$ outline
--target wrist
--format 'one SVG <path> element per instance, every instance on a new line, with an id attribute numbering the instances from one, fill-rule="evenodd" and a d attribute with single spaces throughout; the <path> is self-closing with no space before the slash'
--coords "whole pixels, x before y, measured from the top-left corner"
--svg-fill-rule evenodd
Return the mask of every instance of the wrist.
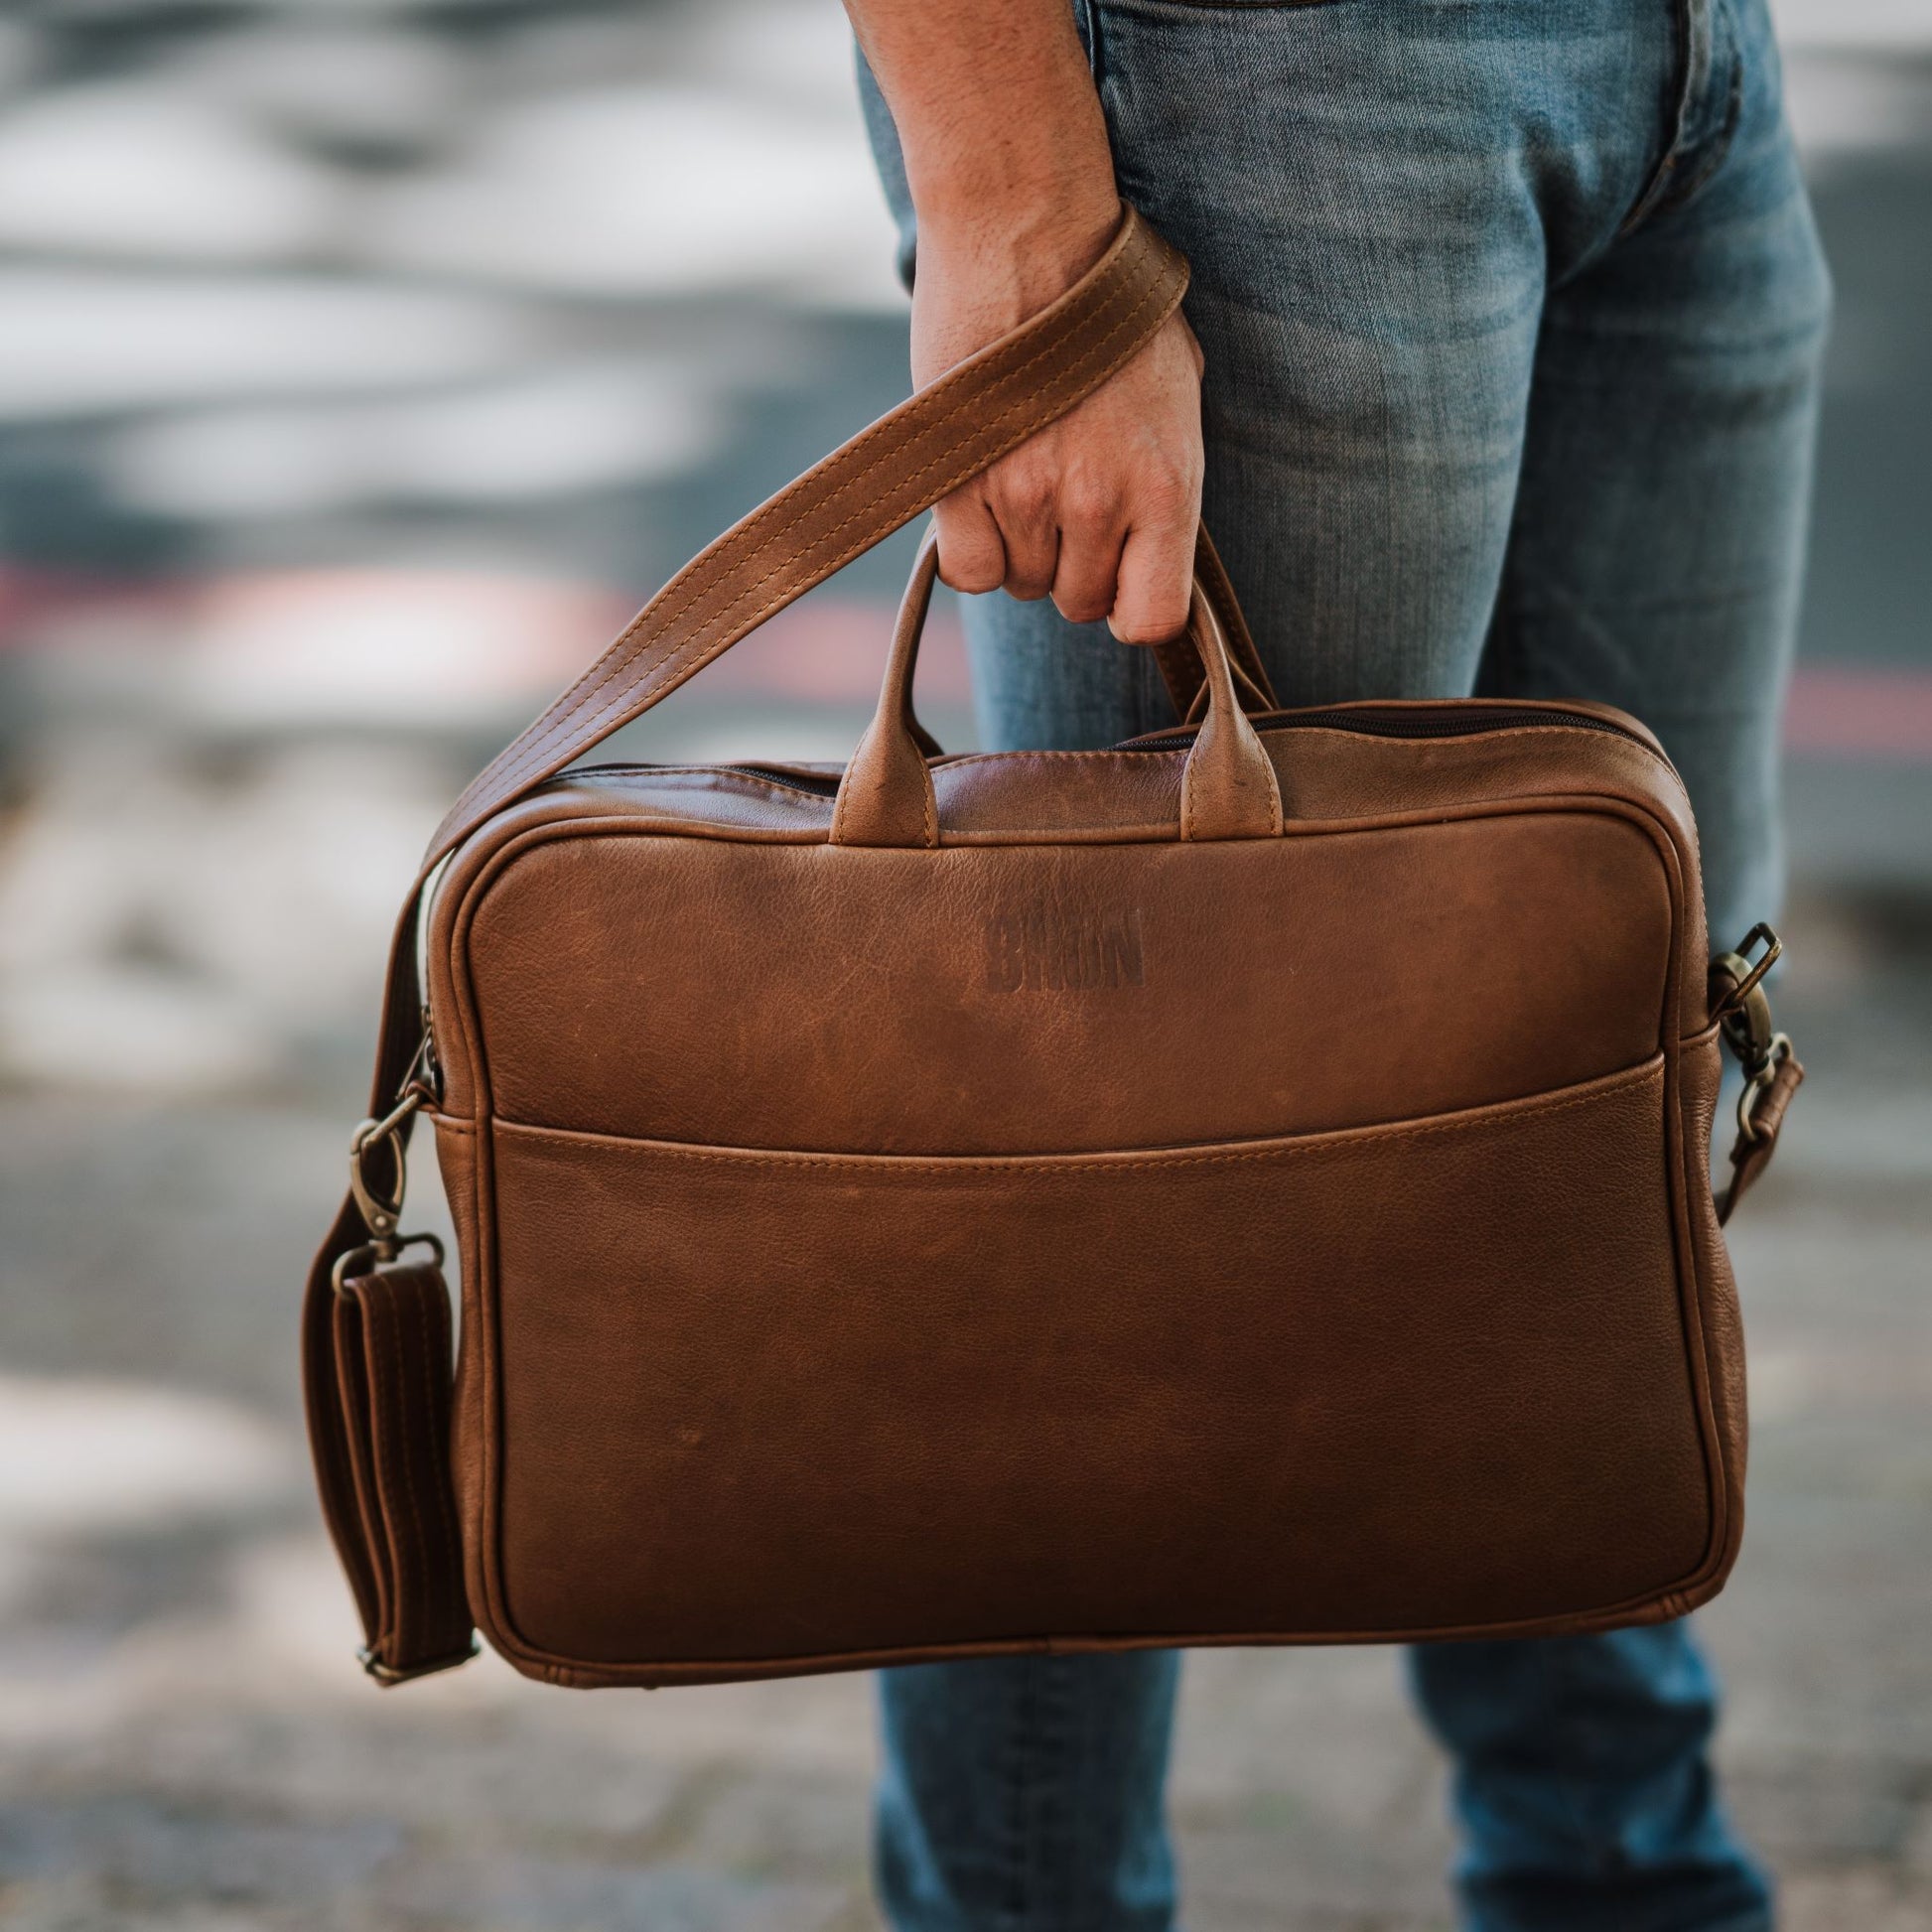
<path id="1" fill-rule="evenodd" d="M 934 130 L 934 139 L 909 141 L 904 149 L 909 188 L 917 217 L 921 255 L 974 260 L 1033 279 L 1074 280 L 1099 257 L 1119 222 L 1119 200 L 1106 126 L 1089 81 L 1083 101 L 1072 89 L 1061 90 L 1052 113 L 1014 113 L 1029 103 L 1007 101 L 1008 132 L 991 136 L 977 113 L 978 130 L 962 140 L 957 126 Z M 983 103 L 986 118 L 998 122 L 995 103 Z"/>
<path id="2" fill-rule="evenodd" d="M 976 306 L 1015 307 L 1014 322 L 1054 300 L 1093 266 L 1117 232 L 1122 213 L 1110 162 L 1104 174 L 1061 179 L 1048 188 L 970 195 L 948 194 L 915 201 L 920 276 L 928 288 L 941 279 L 960 296 L 971 290 Z"/>

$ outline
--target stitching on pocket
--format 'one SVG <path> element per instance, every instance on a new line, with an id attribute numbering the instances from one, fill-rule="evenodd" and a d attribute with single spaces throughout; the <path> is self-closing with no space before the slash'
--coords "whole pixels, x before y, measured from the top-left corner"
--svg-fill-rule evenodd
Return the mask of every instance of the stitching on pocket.
<path id="1" fill-rule="evenodd" d="M 1487 1103 L 1426 1119 L 1278 1137 L 1199 1150 L 1188 1148 L 987 1156 L 980 1155 L 851 1154 L 714 1147 L 613 1136 L 590 1131 L 547 1128 L 498 1118 L 493 1127 L 515 1139 L 598 1153 L 639 1152 L 644 1158 L 693 1164 L 792 1172 L 844 1172 L 868 1174 L 924 1170 L 943 1175 L 1025 1173 L 1041 1179 L 1081 1178 L 1093 1174 L 1275 1163 L 1325 1155 L 1358 1145 L 1389 1145 L 1505 1127 L 1604 1103 L 1630 1089 L 1663 1081 L 1665 1068 L 1661 1052 L 1640 1063 L 1550 1095 Z"/>

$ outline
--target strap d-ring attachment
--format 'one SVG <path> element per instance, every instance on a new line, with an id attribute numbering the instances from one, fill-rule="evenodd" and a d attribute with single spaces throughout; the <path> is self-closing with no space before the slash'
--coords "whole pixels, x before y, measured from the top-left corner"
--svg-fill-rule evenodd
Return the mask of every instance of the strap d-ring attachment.
<path id="1" fill-rule="evenodd" d="M 1712 1017 L 1719 1023 L 1725 1041 L 1746 1078 L 1737 1107 L 1738 1132 L 1747 1145 L 1759 1138 L 1753 1117 L 1757 1101 L 1769 1086 L 1779 1064 L 1792 1051 L 1792 1041 L 1775 1028 L 1763 980 L 1784 951 L 1781 938 L 1767 922 L 1758 922 L 1734 950 L 1720 955 L 1710 966 Z"/>
<path id="2" fill-rule="evenodd" d="M 358 1211 L 376 1246 L 395 1240 L 408 1181 L 403 1125 L 423 1104 L 428 1094 L 412 1082 L 386 1117 L 361 1120 L 352 1132 L 349 1144 L 350 1189 Z M 376 1149 L 386 1147 L 390 1167 L 386 1186 L 370 1176 L 369 1162 Z"/>
<path id="3" fill-rule="evenodd" d="M 1752 1070 L 1768 1049 L 1774 1031 L 1762 981 L 1784 951 L 1782 939 L 1768 923 L 1759 921 L 1734 949 L 1716 958 L 1710 967 L 1712 1018 L 1722 1025 L 1727 1044 L 1747 1071 Z M 1753 950 L 1761 946 L 1762 950 L 1752 959 Z"/>
<path id="4" fill-rule="evenodd" d="M 405 1247 L 428 1245 L 439 1268 L 444 1262 L 444 1246 L 434 1233 L 401 1234 L 398 1229 L 407 1186 L 405 1123 L 433 1097 L 427 1086 L 412 1078 L 387 1116 L 362 1120 L 351 1133 L 348 1158 L 351 1196 L 371 1239 L 338 1257 L 331 1271 L 332 1287 L 341 1295 L 346 1280 L 370 1267 L 395 1260 Z M 387 1151 L 388 1174 L 382 1182 L 371 1177 L 369 1162 L 379 1148 Z"/>
<path id="5" fill-rule="evenodd" d="M 1711 1014 L 1744 1076 L 1736 1107 L 1736 1138 L 1729 1155 L 1733 1177 L 1719 1203 L 1719 1222 L 1726 1223 L 1741 1196 L 1769 1163 L 1791 1098 L 1804 1074 L 1789 1036 L 1775 1028 L 1764 984 L 1765 976 L 1784 950 L 1779 936 L 1767 923 L 1759 922 L 1735 948 L 1714 959 L 1710 971 Z"/>
<path id="6" fill-rule="evenodd" d="M 1746 1146 L 1754 1146 L 1764 1137 L 1755 1116 L 1760 1102 L 1770 1089 L 1782 1064 L 1795 1051 L 1789 1035 L 1780 1031 L 1772 1034 L 1763 1057 L 1754 1070 L 1748 1071 L 1737 1101 L 1736 1122 L 1739 1139 Z"/>

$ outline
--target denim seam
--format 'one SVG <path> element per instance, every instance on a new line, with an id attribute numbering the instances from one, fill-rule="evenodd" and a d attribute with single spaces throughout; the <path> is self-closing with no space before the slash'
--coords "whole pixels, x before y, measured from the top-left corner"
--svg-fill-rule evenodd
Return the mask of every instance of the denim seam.
<path id="1" fill-rule="evenodd" d="M 1067 1834 L 1067 1818 L 1057 1808 L 1068 1780 L 1068 1667 L 1065 1659 L 1047 1658 L 1037 1667 L 1038 1695 L 1035 1745 L 1036 1781 L 1033 1798 L 1035 1868 L 1033 1875 L 1035 1895 L 1047 1912 L 1046 1926 L 1060 1919 L 1059 1900 L 1050 1896 L 1049 1873 L 1060 1880 L 1062 1894 L 1072 1847 Z M 1043 1845 L 1047 1856 L 1037 1858 Z"/>
<path id="2" fill-rule="evenodd" d="M 1728 157 L 1741 117 L 1744 78 L 1741 59 L 1737 58 L 1733 43 L 1733 55 L 1727 88 L 1725 118 L 1700 165 L 1688 179 L 1673 183 L 1667 193 L 1651 207 L 1645 218 L 1646 223 L 1686 207 L 1708 186 Z"/>
<path id="3" fill-rule="evenodd" d="M 1546 1771 L 1559 1796 L 1561 1804 L 1575 1835 L 1579 1849 L 1589 1862 L 1593 1872 L 1601 1872 L 1602 1863 L 1596 1852 L 1587 1818 L 1586 1809 L 1580 1801 L 1576 1778 L 1565 1776 L 1560 1766 L 1552 1765 Z M 1545 1644 L 1538 1647 L 1539 1674 L 1542 1678 L 1547 1711 L 1554 1711 L 1560 1707 L 1560 1692 L 1557 1680 L 1555 1645 Z"/>
<path id="4" fill-rule="evenodd" d="M 1697 0 L 1673 0 L 1672 15 L 1676 46 L 1671 79 L 1665 95 L 1667 130 L 1662 151 L 1631 206 L 1613 232 L 1616 240 L 1636 232 L 1669 191 L 1672 177 L 1681 160 L 1685 130 L 1690 108 L 1690 89 L 1695 77 L 1696 61 L 1694 8 Z"/>
<path id="5" fill-rule="evenodd" d="M 1000 1817 L 1001 1896 L 999 1911 L 1004 1932 L 1023 1932 L 1028 1890 L 1026 1811 L 1027 1795 L 1032 1783 L 1028 1748 L 1032 1730 L 1033 1673 L 1024 1669 L 1018 1673 L 1019 1685 L 1010 1709 L 1012 1715 L 1001 1762 L 1003 1785 Z"/>
<path id="6" fill-rule="evenodd" d="M 1656 220 L 1688 207 L 1716 176 L 1729 155 L 1742 115 L 1744 65 L 1735 17 L 1727 0 L 1714 0 L 1707 28 L 1712 59 L 1722 46 L 1728 63 L 1725 115 L 1690 174 L 1680 177 L 1677 171 L 1696 151 L 1687 143 L 1686 128 L 1699 103 L 1684 89 L 1694 65 L 1687 43 L 1691 30 L 1688 12 L 1681 14 L 1686 42 L 1679 66 L 1677 114 L 1671 145 L 1641 197 L 1617 228 L 1615 239 L 1625 239 Z M 1707 70 L 1703 84 L 1708 89 L 1711 77 Z M 1680 0 L 1686 8 L 1695 0 Z"/>

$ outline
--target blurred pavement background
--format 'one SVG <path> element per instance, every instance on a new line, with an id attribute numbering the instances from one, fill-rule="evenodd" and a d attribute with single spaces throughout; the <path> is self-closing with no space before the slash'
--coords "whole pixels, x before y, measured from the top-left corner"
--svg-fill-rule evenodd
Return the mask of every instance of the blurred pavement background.
<path id="1" fill-rule="evenodd" d="M 359 1108 L 384 934 L 427 832 L 462 781 L 716 529 L 903 393 L 904 322 L 835 0 L 23 0 L 0 23 L 0 1922 L 19 1932 L 853 1932 L 876 1924 L 865 1896 L 864 1807 L 873 1748 L 864 1679 L 587 1699 L 528 1687 L 492 1660 L 384 1698 L 353 1669 L 351 1612 L 312 1513 L 293 1375 L 297 1287 Z M 1807 627 L 1790 721 L 1794 893 L 1781 1014 L 1813 1070 L 1784 1155 L 1737 1232 L 1753 1358 L 1752 1528 L 1735 1582 L 1705 1622 L 1733 1694 L 1724 1753 L 1739 1813 L 1781 1870 L 1793 1932 L 1925 1932 L 1932 1915 L 1932 12 L 1919 0 L 1785 0 L 1791 95 L 1840 288 Z M 1404 1708 L 1393 1657 L 1365 1652 L 1202 1656 L 1189 1667 L 1174 1794 L 1194 1932 L 1414 1932 L 1447 1926 L 1443 1769 Z M 904 539 L 811 598 L 631 735 L 632 755 L 843 757 L 870 706 Z M 921 706 L 949 747 L 972 737 L 957 635 L 940 620 Z"/>

